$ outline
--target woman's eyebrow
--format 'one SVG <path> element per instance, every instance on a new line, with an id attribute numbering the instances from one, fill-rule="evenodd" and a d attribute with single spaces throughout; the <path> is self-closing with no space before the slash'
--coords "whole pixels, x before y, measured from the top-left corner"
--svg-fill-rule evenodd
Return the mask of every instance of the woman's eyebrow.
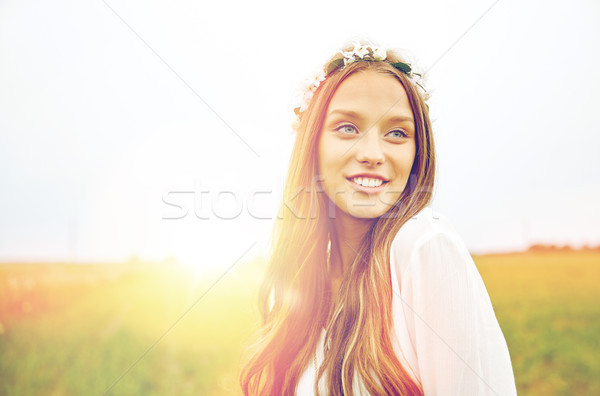
<path id="1" fill-rule="evenodd" d="M 352 118 L 358 119 L 362 118 L 359 113 L 352 111 L 348 110 L 336 109 L 328 113 L 327 117 L 339 114 L 340 115 Z"/>
<path id="2" fill-rule="evenodd" d="M 358 113 L 350 110 L 336 109 L 328 113 L 327 117 L 335 115 L 340 115 L 356 119 L 360 119 L 363 117 Z M 389 123 L 408 122 L 414 124 L 413 116 L 403 116 L 397 115 L 389 118 L 385 120 Z"/>
<path id="3" fill-rule="evenodd" d="M 391 123 L 404 122 L 409 122 L 413 124 L 414 124 L 414 122 L 413 117 L 409 116 L 394 116 L 390 118 L 387 121 Z"/>

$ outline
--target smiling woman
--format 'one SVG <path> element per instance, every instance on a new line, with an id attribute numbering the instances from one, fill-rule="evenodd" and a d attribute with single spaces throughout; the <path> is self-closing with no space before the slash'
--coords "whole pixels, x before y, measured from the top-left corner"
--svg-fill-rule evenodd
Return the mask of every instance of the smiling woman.
<path id="1" fill-rule="evenodd" d="M 319 172 L 323 179 L 326 194 L 341 210 L 339 214 L 360 218 L 374 218 L 383 215 L 398 199 L 406 186 L 415 157 L 416 147 L 412 112 L 405 90 L 393 74 L 384 74 L 374 71 L 366 70 L 361 73 L 354 73 L 341 83 L 331 100 L 319 141 Z"/>
<path id="2" fill-rule="evenodd" d="M 325 71 L 312 82 L 298 109 L 297 133 L 284 193 L 281 217 L 275 225 L 273 250 L 258 300 L 263 323 L 239 380 L 245 395 L 371 394 L 376 395 L 515 395 L 516 391 L 509 353 L 484 284 L 465 246 L 448 221 L 429 208 L 435 176 L 435 152 L 425 93 L 413 69 L 397 55 L 368 43 L 359 43 L 336 54 L 325 66 Z"/>

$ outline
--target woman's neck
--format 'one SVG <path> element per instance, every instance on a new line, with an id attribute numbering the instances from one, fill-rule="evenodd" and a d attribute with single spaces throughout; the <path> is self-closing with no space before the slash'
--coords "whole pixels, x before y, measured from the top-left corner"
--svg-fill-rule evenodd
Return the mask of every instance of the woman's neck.
<path id="1" fill-rule="evenodd" d="M 333 226 L 335 230 L 332 236 L 332 242 L 330 264 L 330 274 L 332 278 L 337 279 L 342 278 L 354 261 L 364 237 L 371 227 L 375 219 L 364 219 L 356 218 L 346 214 L 336 216 L 333 220 Z"/>

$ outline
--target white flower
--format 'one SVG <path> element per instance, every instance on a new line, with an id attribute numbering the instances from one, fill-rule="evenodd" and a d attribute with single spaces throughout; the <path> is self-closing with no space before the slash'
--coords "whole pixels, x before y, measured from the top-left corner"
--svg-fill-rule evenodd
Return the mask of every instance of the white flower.
<path id="1" fill-rule="evenodd" d="M 322 81 L 324 81 L 326 77 L 324 71 L 319 71 L 314 77 L 313 81 L 313 85 L 315 88 L 315 89 L 319 87 Z"/>
<path id="2" fill-rule="evenodd" d="M 294 102 L 298 104 L 295 108 L 300 109 L 297 111 L 301 112 L 305 111 L 308 107 L 316 91 L 321 84 L 326 78 L 326 74 L 323 70 L 319 70 L 318 72 L 314 74 L 312 78 L 306 78 L 302 83 L 297 91 L 294 100 Z"/>
<path id="3" fill-rule="evenodd" d="M 343 55 L 344 58 L 353 58 L 354 56 L 354 52 L 352 51 L 345 52 L 340 50 L 339 52 Z"/>
<path id="4" fill-rule="evenodd" d="M 382 61 L 386 59 L 387 53 L 386 55 L 386 50 L 381 48 L 375 47 L 371 47 L 373 54 L 373 58 L 378 61 Z"/>
<path id="5" fill-rule="evenodd" d="M 311 90 L 311 89 L 313 85 L 313 80 L 309 78 L 306 78 L 302 83 L 299 90 L 302 96 L 304 93 L 305 92 Z"/>
<path id="6" fill-rule="evenodd" d="M 368 48 L 368 45 L 364 45 L 364 46 L 357 42 L 356 44 L 355 42 L 355 46 L 353 51 L 355 55 L 362 59 L 366 55 L 370 52 Z"/>
<path id="7" fill-rule="evenodd" d="M 301 97 L 300 104 L 300 110 L 301 112 L 307 109 L 314 95 L 314 89 L 312 90 L 308 90 L 303 93 Z"/>
<path id="8" fill-rule="evenodd" d="M 300 112 L 303 112 L 308 108 L 309 100 L 304 99 L 300 104 L 299 109 Z"/>
<path id="9" fill-rule="evenodd" d="M 312 89 L 315 81 L 314 78 L 310 77 L 306 77 L 302 82 L 301 87 L 301 91 L 304 92 Z"/>
<path id="10" fill-rule="evenodd" d="M 345 52 L 340 50 L 339 52 L 343 55 L 343 57 L 344 67 L 354 62 L 355 60 L 355 55 L 353 51 L 351 51 Z"/>

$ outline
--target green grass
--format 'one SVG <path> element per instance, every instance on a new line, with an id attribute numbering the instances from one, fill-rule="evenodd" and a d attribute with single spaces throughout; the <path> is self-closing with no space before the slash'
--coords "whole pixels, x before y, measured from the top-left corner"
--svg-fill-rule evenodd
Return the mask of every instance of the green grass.
<path id="1" fill-rule="evenodd" d="M 242 283 L 241 271 L 230 273 L 203 297 L 201 296 L 217 278 L 219 274 L 207 274 L 195 280 L 193 270 L 174 266 L 131 266 L 20 265 L 0 267 L 1 303 L 0 317 L 4 330 L 0 338 L 0 394 L 41 394 L 64 395 L 97 394 L 132 395 L 197 394 L 238 394 L 238 366 L 243 343 L 251 333 L 258 317 L 252 306 L 252 278 L 246 276 Z"/>
<path id="2" fill-rule="evenodd" d="M 475 257 L 479 270 L 485 282 L 510 351 L 519 395 L 600 395 L 600 254 L 596 252 L 557 252 L 553 253 L 531 253 Z"/>
<path id="3" fill-rule="evenodd" d="M 256 263 L 241 263 L 204 295 L 220 274 L 216 273 L 196 274 L 193 269 L 175 265 L 139 264 L 99 265 L 39 264 L 0 265 L 0 395 L 77 395 L 81 394 L 142 395 L 215 395 L 240 394 L 238 383 L 240 357 L 244 344 L 256 326 L 255 292 L 260 272 Z M 482 256 L 475 257 L 510 349 L 519 395 L 600 395 L 600 286 L 600 254 L 596 252 L 556 252 Z"/>

